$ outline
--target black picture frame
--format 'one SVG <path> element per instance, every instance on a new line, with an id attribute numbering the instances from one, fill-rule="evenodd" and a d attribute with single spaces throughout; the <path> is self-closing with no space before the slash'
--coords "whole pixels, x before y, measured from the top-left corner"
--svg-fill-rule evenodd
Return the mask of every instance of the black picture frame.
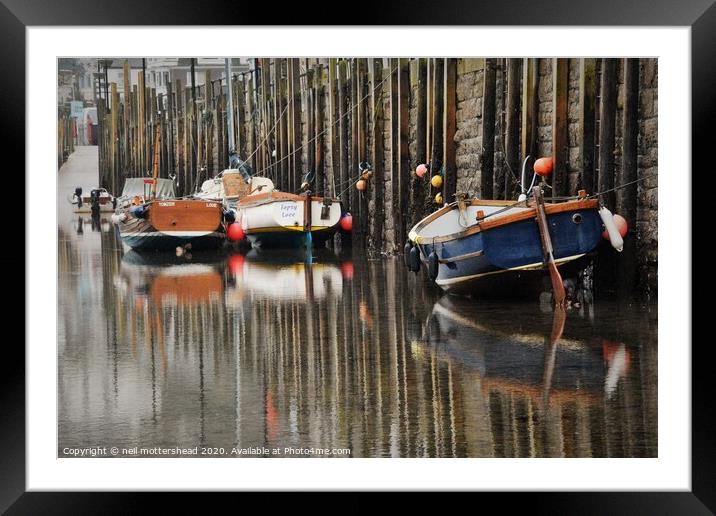
<path id="1" fill-rule="evenodd" d="M 342 16 L 337 24 L 486 25 L 547 25 L 686 26 L 691 27 L 692 163 L 705 165 L 713 143 L 716 109 L 716 7 L 713 0 L 635 0 L 631 2 L 572 0 L 533 2 L 526 0 L 508 0 L 469 3 L 465 0 L 450 0 L 437 3 L 422 0 L 389 5 L 370 1 L 364 2 L 349 16 Z M 279 10 L 267 4 L 230 1 L 165 0 L 149 3 L 136 0 L 113 1 L 99 0 L 0 0 L 0 68 L 4 76 L 0 84 L 0 139 L 6 154 L 13 148 L 14 169 L 24 169 L 25 127 L 26 99 L 25 90 L 25 28 L 37 25 L 223 25 L 304 23 L 315 26 L 319 19 L 309 13 L 338 12 L 338 5 L 283 5 Z M 665 492 L 509 493 L 510 504 L 523 504 L 534 512 L 581 514 L 708 514 L 716 510 L 716 439 L 711 428 L 714 410 L 708 379 L 711 375 L 708 340 L 692 348 L 692 492 Z M 0 379 L 0 510 L 9 514 L 124 513 L 140 507 L 147 494 L 57 492 L 53 493 L 25 492 L 25 350 L 6 339 Z M 1 259 L 7 270 L 26 270 L 24 246 L 17 245 Z M 163 500 L 181 504 L 188 510 L 185 495 L 161 494 Z M 692 342 L 668 343 L 681 346 L 687 351 Z M 14 302 L 15 310 L 25 310 L 24 303 Z M 484 496 L 505 498 L 505 493 Z M 24 227 L 26 238 L 30 238 L 29 228 Z"/>

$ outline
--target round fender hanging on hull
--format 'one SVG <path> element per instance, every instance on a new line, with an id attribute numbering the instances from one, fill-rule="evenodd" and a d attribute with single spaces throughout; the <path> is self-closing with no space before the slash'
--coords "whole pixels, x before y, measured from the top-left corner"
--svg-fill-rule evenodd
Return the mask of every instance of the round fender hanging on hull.
<path id="1" fill-rule="evenodd" d="M 433 282 L 437 278 L 438 274 L 439 266 L 439 260 L 436 252 L 434 251 L 429 254 L 427 262 L 428 270 L 428 276 Z"/>
<path id="2" fill-rule="evenodd" d="M 420 271 L 420 252 L 417 247 L 413 247 L 410 251 L 409 256 L 409 270 L 416 273 Z"/>

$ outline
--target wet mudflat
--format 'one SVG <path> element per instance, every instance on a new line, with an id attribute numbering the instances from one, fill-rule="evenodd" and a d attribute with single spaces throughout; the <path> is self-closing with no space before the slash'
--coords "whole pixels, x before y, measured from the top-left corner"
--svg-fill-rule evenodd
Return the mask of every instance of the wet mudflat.
<path id="1" fill-rule="evenodd" d="M 263 253 L 233 249 L 181 256 L 170 254 L 141 254 L 123 249 L 108 214 L 96 221 L 61 207 L 59 215 L 58 456 L 89 454 L 130 457 L 187 456 L 496 457 L 652 457 L 657 455 L 657 307 L 602 302 L 586 303 L 560 318 L 537 302 L 483 303 L 442 295 L 422 274 L 407 273 L 399 258 L 370 258 L 358 252 L 340 256 L 330 252 Z"/>

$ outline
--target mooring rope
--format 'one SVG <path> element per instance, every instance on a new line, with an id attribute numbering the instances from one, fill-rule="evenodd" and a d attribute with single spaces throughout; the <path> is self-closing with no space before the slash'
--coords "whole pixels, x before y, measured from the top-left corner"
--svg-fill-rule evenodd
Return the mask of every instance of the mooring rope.
<path id="1" fill-rule="evenodd" d="M 587 198 L 592 198 L 604 195 L 613 191 L 616 191 L 627 187 L 631 185 L 650 178 L 657 177 L 657 174 L 652 174 L 650 175 L 641 177 L 631 181 L 615 187 L 587 196 Z"/>

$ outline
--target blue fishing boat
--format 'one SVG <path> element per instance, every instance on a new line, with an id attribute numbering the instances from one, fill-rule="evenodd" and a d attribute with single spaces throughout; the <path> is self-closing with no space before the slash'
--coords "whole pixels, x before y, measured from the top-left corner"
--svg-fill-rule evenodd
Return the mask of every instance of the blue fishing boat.
<path id="1" fill-rule="evenodd" d="M 409 233 L 409 240 L 405 250 L 406 265 L 416 273 L 422 263 L 427 269 L 429 278 L 447 292 L 477 296 L 498 295 L 524 295 L 526 291 L 541 287 L 546 279 L 544 272 L 549 270 L 556 301 L 561 303 L 564 298 L 564 288 L 557 268 L 579 268 L 581 262 L 600 245 L 605 225 L 614 247 L 620 250 L 623 242 L 614 225 L 611 213 L 581 191 L 577 197 L 560 202 L 546 203 L 543 194 L 544 183 L 535 185 L 534 181 L 529 189 L 524 188 L 519 201 L 487 200 L 458 195 L 456 200 L 426 217 L 415 225 Z"/>

